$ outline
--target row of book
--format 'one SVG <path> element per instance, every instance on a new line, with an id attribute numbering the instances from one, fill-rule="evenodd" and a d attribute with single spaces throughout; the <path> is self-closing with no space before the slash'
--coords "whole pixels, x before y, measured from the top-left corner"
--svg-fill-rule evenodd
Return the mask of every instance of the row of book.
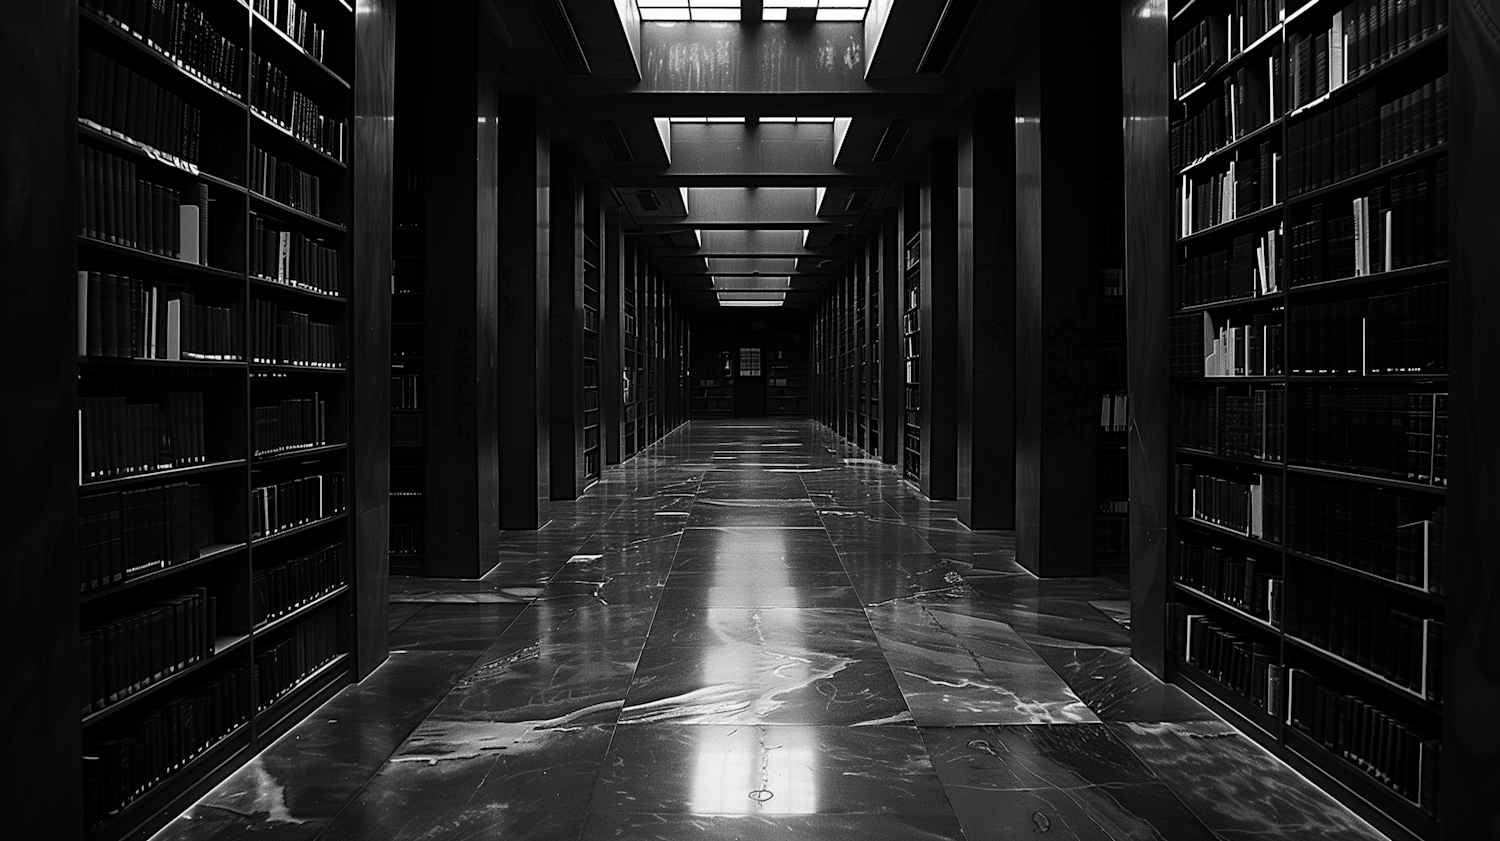
<path id="1" fill-rule="evenodd" d="M 1294 479 L 1289 490 L 1288 547 L 1298 552 L 1352 568 L 1394 582 L 1439 595 L 1443 594 L 1446 533 L 1446 504 L 1426 505 L 1411 496 L 1341 483 L 1309 481 Z"/>
<path id="2" fill-rule="evenodd" d="M 392 408 L 400 410 L 421 410 L 423 401 L 421 394 L 421 375 L 404 374 L 391 376 L 391 390 Z"/>
<path id="3" fill-rule="evenodd" d="M 196 303 L 195 296 L 180 285 L 152 282 L 133 277 L 94 271 L 79 271 L 78 275 L 79 295 L 78 353 L 90 357 L 178 360 L 243 361 L 243 308 L 237 303 L 224 307 Z"/>
<path id="4" fill-rule="evenodd" d="M 266 457 L 324 445 L 328 442 L 326 427 L 326 402 L 315 393 L 311 397 L 282 399 L 275 405 L 257 406 L 252 408 L 252 451 L 256 457 Z"/>
<path id="5" fill-rule="evenodd" d="M 1231 393 L 1230 389 L 1220 386 L 1210 390 L 1202 388 L 1184 389 L 1178 403 L 1175 436 L 1183 447 L 1226 456 L 1284 462 L 1286 429 L 1284 415 L 1286 401 L 1284 389 L 1250 389 L 1248 393 Z"/>
<path id="6" fill-rule="evenodd" d="M 252 214 L 252 226 L 248 256 L 248 268 L 251 275 L 304 290 L 331 295 L 341 295 L 338 249 L 325 244 L 324 240 L 298 232 L 276 228 L 259 214 Z"/>
<path id="7" fill-rule="evenodd" d="M 206 265 L 208 249 L 208 185 L 200 182 L 186 192 L 140 179 L 135 162 L 89 146 L 80 148 L 81 170 L 81 234 L 92 239 L 190 263 Z"/>
<path id="8" fill-rule="evenodd" d="M 425 543 L 424 523 L 421 519 L 407 522 L 391 522 L 389 533 L 389 551 L 394 554 L 419 554 L 424 552 Z"/>
<path id="9" fill-rule="evenodd" d="M 1435 147 L 1447 139 L 1447 74 L 1389 102 L 1377 105 L 1377 89 L 1367 87 L 1354 98 L 1292 123 L 1288 128 L 1287 179 L 1291 196 L 1322 188 Z"/>
<path id="10" fill-rule="evenodd" d="M 1235 0 L 1232 21 L 1230 49 L 1232 54 L 1238 54 L 1248 48 L 1282 22 L 1285 12 L 1285 0 Z"/>
<path id="11" fill-rule="evenodd" d="M 1281 236 L 1279 225 L 1262 233 L 1244 234 L 1233 238 L 1231 250 L 1219 250 L 1191 257 L 1179 263 L 1174 279 L 1174 298 L 1181 308 L 1228 300 L 1234 300 L 1273 294 L 1281 290 Z"/>
<path id="12" fill-rule="evenodd" d="M 1448 259 L 1448 187 L 1447 160 L 1439 159 L 1431 168 L 1392 177 L 1389 190 L 1384 185 L 1353 201 L 1347 214 L 1337 216 L 1321 203 L 1311 206 L 1307 221 L 1292 226 L 1290 284 L 1297 285 L 1371 275 Z"/>
<path id="13" fill-rule="evenodd" d="M 1177 189 L 1179 236 L 1187 236 L 1273 206 L 1280 200 L 1279 174 L 1281 153 L 1272 151 L 1268 140 L 1260 145 L 1259 154 L 1228 160 L 1226 170 L 1205 174 L 1184 174 Z"/>
<path id="14" fill-rule="evenodd" d="M 395 464 L 390 468 L 390 490 L 393 495 L 410 496 L 419 496 L 423 493 L 425 469 L 421 464 Z"/>
<path id="15" fill-rule="evenodd" d="M 1289 312 L 1290 371 L 1297 375 L 1319 375 L 1445 374 L 1448 369 L 1448 288 L 1446 282 L 1417 285 L 1394 293 L 1294 307 Z"/>
<path id="16" fill-rule="evenodd" d="M 325 115 L 315 101 L 304 93 L 294 88 L 287 74 L 270 61 L 262 57 L 252 59 L 250 71 L 250 105 L 268 120 L 284 129 L 307 145 L 339 161 L 345 160 L 347 137 L 347 121 Z"/>
<path id="17" fill-rule="evenodd" d="M 251 146 L 249 190 L 314 216 L 322 217 L 321 198 L 321 179 L 277 157 L 257 146 Z"/>
<path id="18" fill-rule="evenodd" d="M 1168 602 L 1175 649 L 1183 660 L 1204 672 L 1269 715 L 1280 718 L 1284 709 L 1283 668 L 1279 661 L 1279 651 L 1274 643 L 1227 630 L 1206 614 L 1194 612 L 1188 605 L 1177 602 Z"/>
<path id="19" fill-rule="evenodd" d="M 259 628 L 270 621 L 289 614 L 345 585 L 346 577 L 343 560 L 343 544 L 333 543 L 306 554 L 272 566 L 255 570 L 251 577 L 252 613 L 252 627 Z"/>
<path id="20" fill-rule="evenodd" d="M 123 397 L 79 397 L 80 481 L 102 480 L 206 463 L 204 403 L 202 392 L 165 392 L 151 403 Z"/>
<path id="21" fill-rule="evenodd" d="M 197 680 L 169 700 L 140 707 L 128 720 L 85 731 L 83 758 L 83 807 L 85 827 L 94 829 L 247 722 L 252 714 L 249 699 L 250 677 L 248 668 L 238 666 Z"/>
<path id="22" fill-rule="evenodd" d="M 1288 723 L 1334 754 L 1346 760 L 1419 807 L 1431 816 L 1436 814 L 1441 740 L 1388 713 L 1367 698 L 1342 692 L 1320 682 L 1317 675 L 1304 669 L 1288 669 Z"/>
<path id="23" fill-rule="evenodd" d="M 1353 0 L 1332 13 L 1326 28 L 1291 35 L 1287 42 L 1291 97 L 1293 109 L 1312 103 L 1437 32 L 1447 25 L 1448 0 Z"/>
<path id="24" fill-rule="evenodd" d="M 246 50 L 217 31 L 202 10 L 188 0 L 84 0 L 83 6 L 119 24 L 156 50 L 217 88 L 236 96 L 241 89 L 242 71 Z"/>
<path id="25" fill-rule="evenodd" d="M 195 587 L 146 599 L 144 609 L 83 627 L 80 661 L 84 669 L 83 715 L 104 709 L 214 654 L 215 615 L 216 601 L 205 588 Z"/>
<path id="26" fill-rule="evenodd" d="M 341 368 L 344 363 L 343 331 L 339 326 L 312 321 L 309 314 L 282 308 L 270 301 L 254 300 L 252 304 L 254 320 L 253 329 L 252 360 L 258 363 L 333 369 Z"/>
<path id="27" fill-rule="evenodd" d="M 197 559 L 205 548 L 214 544 L 214 498 L 212 486 L 200 484 L 176 483 L 167 485 L 80 496 L 78 501 L 77 546 L 81 591 L 88 592 Z"/>
<path id="28" fill-rule="evenodd" d="M 391 291 L 393 295 L 418 295 L 423 294 L 425 289 L 424 264 L 418 260 L 396 260 L 393 265 Z"/>
<path id="29" fill-rule="evenodd" d="M 404 446 L 421 446 L 424 442 L 424 420 L 421 416 L 413 415 L 391 415 L 391 441 L 393 445 Z"/>
<path id="30" fill-rule="evenodd" d="M 396 358 L 414 358 L 423 356 L 424 340 L 424 325 L 419 323 L 398 323 L 392 323 L 392 355 Z"/>
<path id="31" fill-rule="evenodd" d="M 343 471 L 307 476 L 276 483 L 252 487 L 251 504 L 253 515 L 252 538 L 261 538 L 320 521 L 344 512 L 348 502 L 346 477 Z"/>
<path id="32" fill-rule="evenodd" d="M 1409 690 L 1416 697 L 1436 702 L 1441 700 L 1444 621 L 1417 615 L 1394 606 L 1391 591 L 1320 566 L 1302 567 L 1300 583 L 1289 605 L 1285 625 L 1288 633 L 1315 647 L 1338 656 Z"/>
<path id="33" fill-rule="evenodd" d="M 1178 514 L 1189 518 L 1212 524 L 1237 533 L 1274 543 L 1281 543 L 1281 510 L 1284 496 L 1281 477 L 1275 474 L 1243 473 L 1239 479 L 1198 472 L 1200 468 L 1192 464 L 1178 462 L 1177 474 Z"/>
<path id="34" fill-rule="evenodd" d="M 317 669 L 334 659 L 340 653 L 339 649 L 337 611 L 322 610 L 302 621 L 296 623 L 285 637 L 275 642 L 256 648 L 252 670 L 257 710 L 264 710 L 296 688 L 299 683 Z"/>
<path id="35" fill-rule="evenodd" d="M 1297 463 L 1322 468 L 1446 487 L 1447 393 L 1372 392 L 1341 389 L 1308 389 L 1291 401 L 1289 426 L 1300 434 L 1300 453 L 1294 448 L 1292 458 Z"/>
<path id="36" fill-rule="evenodd" d="M 123 140 L 127 140 L 189 164 L 197 164 L 200 159 L 203 116 L 200 110 L 151 80 L 86 46 L 80 47 L 79 99 L 79 118 L 95 128 Z"/>
<path id="37" fill-rule="evenodd" d="M 1174 95 L 1180 97 L 1187 93 L 1226 61 L 1228 57 L 1228 37 L 1231 27 L 1229 19 L 1224 15 L 1211 14 L 1205 16 L 1174 41 L 1172 66 L 1173 86 Z"/>
<path id="38" fill-rule="evenodd" d="M 1235 325 L 1231 319 L 1221 319 L 1216 328 L 1202 339 L 1202 375 L 1206 377 L 1249 377 L 1278 375 L 1284 368 L 1283 326 L 1278 311 L 1253 315 L 1250 324 Z"/>
<path id="39" fill-rule="evenodd" d="M 1276 563 L 1244 556 L 1219 547 L 1179 541 L 1174 580 L 1277 626 L 1281 623 L 1284 586 Z"/>
<path id="40" fill-rule="evenodd" d="M 1117 392 L 1102 394 L 1100 400 L 1100 430 L 1104 432 L 1124 432 L 1128 430 L 1129 416 L 1129 393 Z"/>
<path id="41" fill-rule="evenodd" d="M 323 60 L 326 37 L 326 31 L 315 19 L 314 21 L 305 8 L 300 8 L 296 0 L 254 0 L 254 10 L 306 51 L 311 57 L 319 61 Z"/>

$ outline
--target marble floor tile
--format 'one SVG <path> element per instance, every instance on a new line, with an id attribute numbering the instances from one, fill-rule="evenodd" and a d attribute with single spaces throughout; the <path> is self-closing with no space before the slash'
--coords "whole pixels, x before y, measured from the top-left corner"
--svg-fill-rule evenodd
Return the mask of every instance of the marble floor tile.
<path id="1" fill-rule="evenodd" d="M 844 575 L 841 583 L 824 583 L 800 585 L 783 585 L 775 581 L 767 581 L 746 585 L 717 586 L 711 583 L 699 584 L 693 582 L 698 578 L 712 578 L 712 576 L 694 576 L 679 583 L 675 575 L 664 589 L 658 606 L 662 608 L 725 607 L 853 608 L 861 604 L 857 594 Z"/>
<path id="2" fill-rule="evenodd" d="M 482 651 L 493 643 L 525 608 L 524 604 L 436 604 L 419 605 L 420 610 L 389 635 L 389 645 L 392 650 L 433 650 L 450 649 Z"/>
<path id="3" fill-rule="evenodd" d="M 926 729 L 921 730 L 968 841 L 1003 841 L 1036 835 L 1071 841 L 1132 841 L 1136 839 L 1169 839 L 1173 841 L 1216 841 L 1214 834 L 1102 724 Z"/>
<path id="4" fill-rule="evenodd" d="M 391 632 L 398 628 L 401 624 L 412 616 L 424 609 L 424 605 L 420 603 L 391 603 L 388 608 L 388 628 Z"/>
<path id="5" fill-rule="evenodd" d="M 782 815 L 850 813 L 951 814 L 951 808 L 918 731 L 912 726 L 856 727 L 777 725 L 704 725 L 648 724 L 617 728 L 590 809 L 594 812 L 641 812 L 653 814 L 732 815 Z"/>
<path id="6" fill-rule="evenodd" d="M 1111 732 L 1134 752 L 1223 841 L 1256 841 L 1268 838 L 1291 838 L 1315 841 L 1383 841 L 1384 837 L 1353 813 L 1307 783 L 1300 775 L 1224 722 L 1216 721 L 1161 723 L 1134 722 L 1109 725 Z"/>
<path id="7" fill-rule="evenodd" d="M 801 499 L 712 499 L 698 498 L 687 520 L 687 526 L 700 528 L 720 526 L 737 527 L 796 527 L 819 528 L 822 524 L 817 511 L 804 495 Z"/>
<path id="8" fill-rule="evenodd" d="M 846 651 L 877 646 L 876 637 L 863 611 L 857 608 L 729 608 L 695 607 L 686 609 L 661 608 L 657 610 L 646 644 L 650 648 L 766 647 L 787 651 Z"/>
<path id="9" fill-rule="evenodd" d="M 910 721 L 905 701 L 878 646 L 846 650 L 791 649 L 787 650 L 738 644 L 697 649 L 676 647 L 647 648 L 641 656 L 619 720 L 622 725 L 668 722 L 683 724 L 763 724 L 867 725 Z"/>
<path id="10" fill-rule="evenodd" d="M 1112 649 L 1095 647 L 1063 648 L 1033 644 L 1034 649 L 1102 721 L 1166 722 L 1212 720 L 1216 718 L 1213 713 L 1178 687 L 1164 683 L 1129 656 Z"/>
<path id="11" fill-rule="evenodd" d="M 964 837 L 957 821 L 952 815 L 836 814 L 776 816 L 734 816 L 660 815 L 625 813 L 590 814 L 583 832 L 582 841 L 603 841 L 607 839 L 629 839 L 633 841 L 682 841 L 687 838 L 714 841 L 781 841 L 788 839 L 816 839 L 820 841 L 955 841 Z"/>

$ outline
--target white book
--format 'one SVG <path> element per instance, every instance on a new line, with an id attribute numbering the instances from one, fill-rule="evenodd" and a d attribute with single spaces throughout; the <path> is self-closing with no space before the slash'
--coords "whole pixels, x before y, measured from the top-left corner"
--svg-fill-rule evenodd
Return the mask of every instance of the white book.
<path id="1" fill-rule="evenodd" d="M 146 312 L 146 331 L 144 357 L 152 360 L 157 357 L 158 337 L 157 309 L 159 289 L 154 286 L 147 291 Z"/>
<path id="2" fill-rule="evenodd" d="M 1333 13 L 1328 44 L 1329 53 L 1328 60 L 1328 88 L 1330 92 L 1342 86 L 1346 80 L 1346 71 L 1344 66 L 1345 44 L 1345 38 L 1343 18 L 1343 10 Z"/>
<path id="3" fill-rule="evenodd" d="M 88 271 L 77 271 L 77 330 L 76 343 L 78 356 L 87 356 L 88 316 Z"/>
<path id="4" fill-rule="evenodd" d="M 1393 220 L 1392 211 L 1388 209 L 1383 212 L 1384 231 L 1383 236 L 1383 271 L 1391 271 L 1393 267 Z"/>
<path id="5" fill-rule="evenodd" d="M 290 239 L 290 232 L 282 231 L 277 233 L 278 239 L 278 246 L 276 280 L 285 281 L 289 279 Z"/>
<path id="6" fill-rule="evenodd" d="M 1364 199 L 1356 197 L 1352 204 L 1355 244 L 1354 242 L 1355 276 L 1363 276 L 1367 274 L 1366 242 L 1363 207 Z"/>
<path id="7" fill-rule="evenodd" d="M 173 298 L 167 302 L 166 313 L 165 360 L 181 360 L 181 300 Z"/>
<path id="8" fill-rule="evenodd" d="M 1258 476 L 1256 482 L 1250 485 L 1249 506 L 1249 528 L 1248 533 L 1252 536 L 1259 538 L 1264 537 L 1264 521 L 1263 517 L 1264 503 L 1263 486 Z"/>
<path id="9" fill-rule="evenodd" d="M 184 262 L 202 265 L 203 261 L 200 246 L 200 208 L 196 205 L 184 204 L 179 207 L 179 231 L 181 247 L 179 259 Z"/>

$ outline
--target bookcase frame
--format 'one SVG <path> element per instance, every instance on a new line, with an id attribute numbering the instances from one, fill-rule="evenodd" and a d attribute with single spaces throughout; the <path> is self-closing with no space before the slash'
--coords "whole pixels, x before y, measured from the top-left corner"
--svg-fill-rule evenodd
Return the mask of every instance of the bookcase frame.
<path id="1" fill-rule="evenodd" d="M 1170 266 L 1175 277 L 1187 260 L 1244 234 L 1278 230 L 1278 289 L 1247 297 L 1187 304 L 1177 293 L 1170 298 L 1172 315 L 1248 325 L 1256 314 L 1280 329 L 1282 369 L 1251 378 L 1172 374 L 1170 384 L 1172 477 L 1186 464 L 1201 473 L 1242 478 L 1260 474 L 1263 488 L 1280 485 L 1283 502 L 1265 513 L 1278 526 L 1278 540 L 1263 539 L 1183 513 L 1184 488 L 1176 487 L 1168 510 L 1166 672 L 1172 680 L 1395 838 L 1432 840 L 1445 836 L 1435 816 L 1291 723 L 1287 675 L 1294 668 L 1316 674 L 1320 684 L 1363 697 L 1383 712 L 1441 741 L 1444 733 L 1443 704 L 1419 697 L 1376 672 L 1286 630 L 1288 615 L 1303 598 L 1309 575 L 1322 574 L 1345 593 L 1373 586 L 1392 604 L 1423 618 L 1445 619 L 1445 597 L 1300 551 L 1292 540 L 1292 483 L 1317 483 L 1324 488 L 1365 489 L 1408 497 L 1421 512 L 1446 505 L 1445 486 L 1297 463 L 1307 448 L 1293 428 L 1299 401 L 1314 390 L 1371 396 L 1391 387 L 1411 392 L 1447 391 L 1449 369 L 1405 374 L 1294 374 L 1293 355 L 1310 351 L 1290 345 L 1293 320 L 1320 302 L 1349 302 L 1356 306 L 1374 294 L 1448 280 L 1447 260 L 1370 275 L 1295 285 L 1291 282 L 1290 236 L 1313 202 L 1346 202 L 1370 187 L 1449 155 L 1445 144 L 1387 164 L 1379 164 L 1316 189 L 1288 196 L 1286 156 L 1295 150 L 1292 128 L 1361 92 L 1375 88 L 1388 97 L 1402 73 L 1420 65 L 1423 76 L 1449 72 L 1449 27 L 1427 32 L 1335 90 L 1289 110 L 1291 70 L 1286 69 L 1293 37 L 1322 32 L 1345 2 L 1288 0 L 1278 22 L 1238 52 L 1229 36 L 1221 61 L 1184 93 L 1170 92 L 1170 118 L 1174 123 L 1219 90 L 1222 80 L 1274 53 L 1282 55 L 1284 84 L 1266 125 L 1226 137 L 1226 144 L 1169 172 L 1174 182 L 1222 167 L 1254 145 L 1268 142 L 1281 151 L 1274 202 L 1203 230 L 1182 231 L 1175 207 Z M 1185 411 L 1218 386 L 1252 396 L 1254 388 L 1281 392 L 1280 405 L 1269 408 L 1268 423 L 1280 428 L 1281 454 L 1257 457 L 1183 445 Z M 1225 631 L 1267 645 L 1282 679 L 1271 687 L 1275 716 L 1183 657 L 1174 624 L 1176 615 L 1205 615 Z M 1255 559 L 1281 579 L 1280 616 L 1266 615 L 1214 596 L 1181 580 L 1184 541 Z M 1191 0 L 1168 4 L 1167 47 L 1207 15 L 1230 15 L 1240 4 L 1219 0 Z M 1215 437 L 1224 440 L 1224 416 L 1218 415 Z M 1441 814 L 1444 786 L 1438 780 L 1437 811 Z"/>
<path id="2" fill-rule="evenodd" d="M 353 270 L 351 186 L 355 12 L 345 0 L 312 0 L 302 5 L 326 31 L 322 61 L 249 5 L 223 0 L 201 0 L 195 4 L 219 34 L 240 47 L 237 91 L 218 86 L 145 36 L 86 3 L 77 7 L 79 55 L 91 49 L 204 111 L 202 166 L 189 165 L 96 122 L 80 120 L 76 129 L 79 150 L 96 150 L 134 162 L 141 179 L 179 189 L 207 187 L 211 203 L 205 264 L 192 264 L 79 235 L 76 254 L 79 271 L 116 272 L 190 291 L 210 303 L 234 307 L 231 359 L 211 361 L 78 356 L 76 395 L 115 394 L 146 398 L 153 392 L 201 389 L 205 394 L 206 461 L 101 479 L 79 478 L 79 498 L 188 481 L 213 488 L 212 542 L 199 556 L 83 592 L 79 597 L 82 627 L 145 609 L 181 587 L 204 587 L 216 604 L 213 649 L 203 657 L 81 717 L 85 744 L 113 733 L 136 715 L 187 696 L 203 677 L 237 672 L 244 676 L 224 697 L 247 715 L 134 795 L 117 811 L 86 785 L 84 813 L 104 812 L 103 821 L 83 828 L 88 838 L 116 839 L 151 830 L 258 750 L 267 745 L 350 680 L 354 663 L 356 561 L 352 534 L 353 490 L 350 440 L 349 295 L 360 289 Z M 250 274 L 251 221 L 256 215 L 335 248 L 340 290 L 327 293 Z M 288 76 L 293 88 L 310 96 L 325 114 L 344 120 L 342 155 L 329 154 L 299 139 L 251 104 L 250 64 L 262 57 Z M 268 301 L 332 327 L 343 362 L 327 366 L 253 360 L 256 301 Z M 332 473 L 344 474 L 343 509 L 256 537 L 253 486 Z M 334 582 L 256 623 L 252 576 L 323 547 L 338 547 L 340 561 Z M 260 405 L 313 393 L 326 402 L 326 438 L 262 455 L 254 451 L 254 409 Z M 316 657 L 266 703 L 258 702 L 253 675 L 258 658 L 314 617 L 330 625 Z M 251 151 L 257 147 L 321 181 L 321 215 L 314 215 L 249 188 Z M 130 95 L 157 96 L 144 85 Z M 148 107 L 145 99 L 126 109 Z"/>

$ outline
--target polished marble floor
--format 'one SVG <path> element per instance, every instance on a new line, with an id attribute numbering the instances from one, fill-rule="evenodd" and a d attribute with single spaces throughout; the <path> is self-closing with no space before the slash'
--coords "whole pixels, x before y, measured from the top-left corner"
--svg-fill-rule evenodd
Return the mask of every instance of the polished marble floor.
<path id="1" fill-rule="evenodd" d="M 523 839 L 573 841 L 600 839 L 1016 839 L 1041 835 L 1061 841 L 1304 839 L 1360 841 L 1382 837 L 1177 689 L 1160 683 L 1130 660 L 1128 594 L 1110 579 L 1037 580 L 1016 565 L 1009 535 L 971 533 L 956 520 L 953 504 L 925 500 L 895 474 L 805 420 L 691 423 L 605 477 L 576 503 L 554 503 L 554 520 L 539 532 L 504 534 L 497 566 L 479 581 L 393 580 L 390 660 L 362 683 L 351 686 L 164 829 L 158 839 Z"/>

